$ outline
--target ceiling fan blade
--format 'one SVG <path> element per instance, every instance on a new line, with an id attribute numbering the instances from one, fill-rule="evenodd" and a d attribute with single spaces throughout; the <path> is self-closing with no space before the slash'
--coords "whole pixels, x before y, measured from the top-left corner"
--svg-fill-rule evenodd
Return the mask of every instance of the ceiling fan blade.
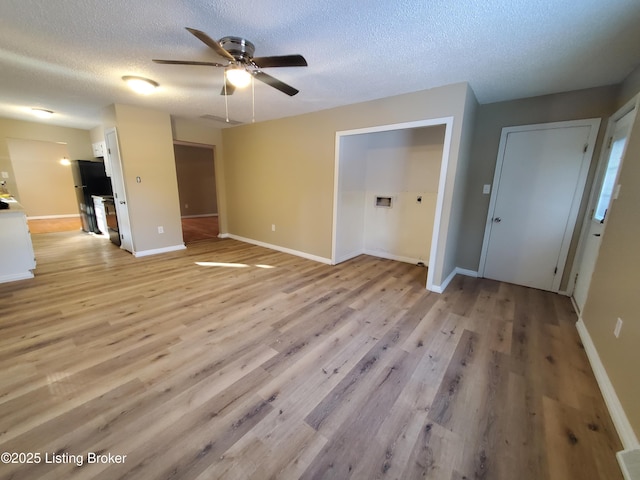
<path id="1" fill-rule="evenodd" d="M 255 78 L 286 94 L 290 96 L 296 95 L 300 91 L 293 87 L 263 72 L 259 71 L 254 71 L 253 74 Z"/>
<path id="2" fill-rule="evenodd" d="M 264 57 L 255 57 L 250 60 L 259 68 L 282 67 L 297 67 L 308 66 L 308 65 L 305 59 L 302 55 L 295 54 L 295 55 L 274 56 Z"/>
<path id="3" fill-rule="evenodd" d="M 225 76 L 226 91 L 225 89 L 225 85 L 223 85 L 221 91 L 220 95 L 231 95 L 235 92 L 236 87 L 227 80 L 226 75 Z"/>
<path id="4" fill-rule="evenodd" d="M 188 61 L 174 60 L 167 60 L 153 59 L 152 61 L 159 64 L 185 65 L 209 66 L 218 67 L 225 67 L 225 65 L 213 62 Z"/>
<path id="5" fill-rule="evenodd" d="M 213 49 L 216 53 L 222 57 L 231 61 L 235 61 L 234 57 L 228 52 L 216 41 L 212 39 L 205 33 L 199 30 L 187 27 L 186 28 L 187 30 L 208 46 Z"/>

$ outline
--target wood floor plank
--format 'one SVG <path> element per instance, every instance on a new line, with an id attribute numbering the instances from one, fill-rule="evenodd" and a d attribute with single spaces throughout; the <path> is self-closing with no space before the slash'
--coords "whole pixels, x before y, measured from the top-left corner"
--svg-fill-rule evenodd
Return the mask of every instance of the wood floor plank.
<path id="1" fill-rule="evenodd" d="M 554 294 L 485 279 L 456 276 L 442 295 L 425 291 L 427 268 L 363 255 L 334 267 L 229 239 L 212 238 L 189 243 L 187 250 L 137 258 L 98 238 L 74 231 L 33 235 L 37 263 L 36 278 L 0 285 L 0 451 L 82 456 L 85 464 L 79 467 L 74 463 L 0 464 L 0 479 L 110 479 L 114 478 L 249 479 L 349 478 L 353 479 L 534 480 L 577 478 L 622 479 L 614 454 L 622 448 L 574 326 L 576 319 L 569 299 Z M 127 455 L 125 463 L 86 464 L 87 452 Z"/>

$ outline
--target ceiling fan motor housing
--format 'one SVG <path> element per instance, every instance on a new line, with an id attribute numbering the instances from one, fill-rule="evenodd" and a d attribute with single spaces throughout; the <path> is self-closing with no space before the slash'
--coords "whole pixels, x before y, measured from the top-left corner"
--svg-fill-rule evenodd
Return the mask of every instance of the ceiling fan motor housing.
<path id="1" fill-rule="evenodd" d="M 220 45 L 238 61 L 244 63 L 250 60 L 254 56 L 255 48 L 254 44 L 247 40 L 240 37 L 228 36 L 220 39 L 219 41 Z"/>

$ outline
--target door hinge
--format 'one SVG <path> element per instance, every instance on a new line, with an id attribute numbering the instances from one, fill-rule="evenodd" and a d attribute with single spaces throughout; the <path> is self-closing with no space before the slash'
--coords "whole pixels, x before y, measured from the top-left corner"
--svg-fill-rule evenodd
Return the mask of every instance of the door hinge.
<path id="1" fill-rule="evenodd" d="M 612 145 L 612 143 L 613 137 L 612 136 L 608 138 L 607 148 L 610 149 Z"/>
<path id="2" fill-rule="evenodd" d="M 583 149 L 583 153 L 586 153 L 588 149 L 588 144 L 585 144 Z"/>
<path id="3" fill-rule="evenodd" d="M 110 156 L 111 153 L 110 148 L 108 148 L 107 151 Z"/>
<path id="4" fill-rule="evenodd" d="M 558 270 L 558 269 L 557 265 L 554 270 L 554 275 L 556 275 Z"/>

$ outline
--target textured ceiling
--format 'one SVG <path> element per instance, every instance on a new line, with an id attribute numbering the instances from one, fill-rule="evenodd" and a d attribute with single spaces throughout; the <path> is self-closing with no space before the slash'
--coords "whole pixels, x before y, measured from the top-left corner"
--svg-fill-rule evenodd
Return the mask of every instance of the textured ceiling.
<path id="1" fill-rule="evenodd" d="M 202 30 L 215 39 L 230 35 L 244 37 L 256 45 L 256 56 L 303 54 L 310 66 L 301 68 L 272 68 L 265 71 L 301 90 L 292 98 L 257 81 L 255 88 L 255 118 L 259 122 L 468 80 L 481 104 L 621 82 L 640 62 L 640 0 L 394 0 L 349 2 L 342 0 L 134 0 L 0 0 L 0 117 L 34 120 L 27 108 L 37 106 L 57 112 L 49 123 L 88 129 L 100 124 L 102 108 L 114 103 L 146 106 L 183 117 L 225 116 L 224 96 L 220 96 L 223 71 L 212 67 L 160 65 L 152 63 L 151 58 L 220 61 L 219 57 L 184 29 L 190 27 Z M 251 89 L 229 96 L 229 117 L 242 122 L 252 121 Z M 120 78 L 125 75 L 139 75 L 156 80 L 162 87 L 151 96 L 143 97 L 131 92 Z M 208 119 L 211 125 L 224 125 Z"/>

